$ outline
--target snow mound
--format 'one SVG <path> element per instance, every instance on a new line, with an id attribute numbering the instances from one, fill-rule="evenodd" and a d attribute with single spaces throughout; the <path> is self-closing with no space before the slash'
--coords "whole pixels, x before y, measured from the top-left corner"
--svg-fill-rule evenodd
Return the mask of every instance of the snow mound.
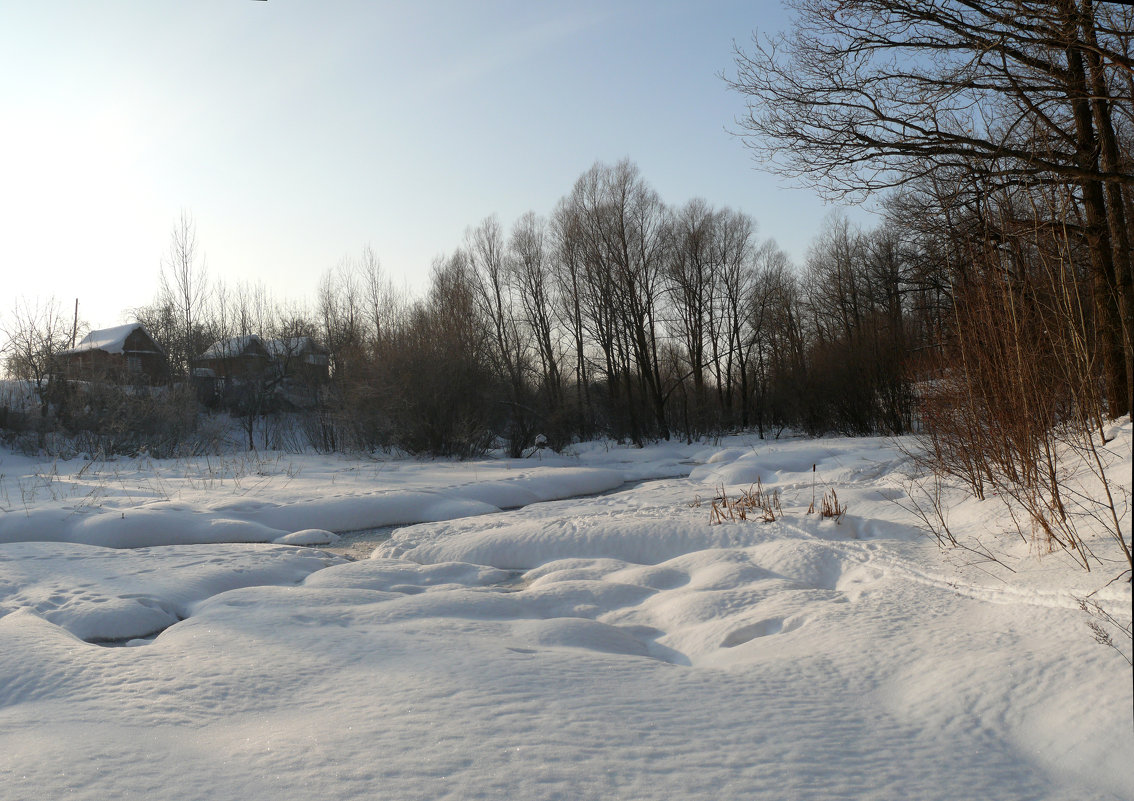
<path id="1" fill-rule="evenodd" d="M 885 441 L 879 438 L 810 440 L 779 442 L 746 449 L 731 448 L 719 451 L 691 470 L 690 480 L 713 486 L 746 486 L 761 482 L 765 485 L 780 482 L 809 482 L 814 477 L 822 483 L 849 481 L 857 478 L 882 476 L 892 468 L 891 459 L 879 460 L 880 451 L 884 453 Z"/>
<path id="2" fill-rule="evenodd" d="M 558 618 L 556 619 L 527 622 L 513 626 L 513 632 L 516 637 L 528 643 L 543 647 L 564 648 L 573 648 L 601 653 L 628 655 L 642 657 L 649 656 L 649 649 L 631 634 L 617 627 L 587 619 Z"/>
<path id="3" fill-rule="evenodd" d="M 428 588 L 463 586 L 482 586 L 505 582 L 512 575 L 505 571 L 479 565 L 452 562 L 430 565 L 421 565 L 401 560 L 373 558 L 335 566 L 311 575 L 303 582 L 309 587 L 352 589 L 364 589 L 405 592 L 421 591 Z"/>
<path id="4" fill-rule="evenodd" d="M 338 493 L 328 493 L 326 485 L 315 487 L 311 497 L 295 500 L 264 490 L 264 497 L 250 497 L 245 489 L 236 497 L 216 497 L 216 493 L 184 493 L 177 499 L 137 500 L 132 492 L 111 494 L 102 476 L 88 489 L 87 479 L 70 478 L 60 490 L 52 485 L 63 480 L 53 477 L 45 479 L 54 502 L 19 512 L 0 511 L 0 542 L 43 541 L 72 542 L 116 548 L 231 542 L 307 544 L 330 544 L 327 533 L 363 530 L 394 525 L 480 516 L 534 503 L 606 492 L 625 483 L 622 472 L 601 468 L 558 466 L 528 468 L 507 480 L 494 477 L 503 471 L 501 465 L 457 465 L 447 476 L 453 485 L 439 490 L 422 486 L 419 482 L 389 481 L 390 487 L 376 489 L 372 483 Z M 69 489 L 76 498 L 59 497 Z"/>
<path id="5" fill-rule="evenodd" d="M 322 529 L 304 529 L 278 538 L 272 541 L 276 544 L 280 544 L 300 546 L 326 545 L 338 542 L 340 538 L 332 532 Z"/>
<path id="6" fill-rule="evenodd" d="M 507 569 L 531 569 L 550 561 L 571 558 L 612 559 L 639 564 L 654 564 L 691 551 L 734 544 L 757 539 L 768 532 L 757 528 L 707 527 L 703 522 L 687 520 L 581 517 L 547 526 L 532 525 L 524 518 L 504 519 L 491 526 L 476 526 L 456 521 L 408 527 L 399 530 L 386 542 L 376 547 L 375 556 L 404 558 L 423 563 L 450 561 L 472 562 Z"/>
<path id="7" fill-rule="evenodd" d="M 151 635 L 189 616 L 195 603 L 231 589 L 267 584 L 294 584 L 313 573 L 342 560 L 316 551 L 275 546 L 212 545 L 206 553 L 190 545 L 124 550 L 77 544 L 51 543 L 16 543 L 0 545 L 0 615 L 23 608 L 87 641 L 115 641 Z"/>

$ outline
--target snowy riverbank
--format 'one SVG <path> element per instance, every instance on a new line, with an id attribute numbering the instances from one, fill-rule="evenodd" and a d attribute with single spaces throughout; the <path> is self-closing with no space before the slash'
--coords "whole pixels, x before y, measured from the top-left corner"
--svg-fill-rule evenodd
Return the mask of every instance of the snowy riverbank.
<path id="1" fill-rule="evenodd" d="M 1133 785 L 1130 668 L 1114 651 L 1094 643 L 1077 600 L 1089 594 L 1129 620 L 1130 584 L 1108 582 L 1120 569 L 1086 572 L 1011 535 L 998 502 L 950 497 L 950 524 L 964 536 L 996 537 L 996 552 L 1013 571 L 941 553 L 902 504 L 911 488 L 908 461 L 885 439 L 764 441 L 640 449 L 590 447 L 573 457 L 473 462 L 360 461 L 310 455 L 212 461 L 38 464 L 3 452 L 0 460 L 0 799 L 147 797 L 184 799 L 439 798 L 699 798 L 1048 799 L 1127 798 Z M 264 543 L 310 529 L 343 531 L 406 522 L 369 559 L 352 562 L 317 548 L 213 541 L 246 539 Z M 780 496 L 783 513 L 773 522 L 710 523 L 710 502 L 719 486 L 737 492 L 757 481 Z M 808 514 L 813 464 L 821 491 L 833 487 L 849 510 L 840 524 Z M 1130 429 L 1117 441 L 1115 470 L 1130 497 Z"/>

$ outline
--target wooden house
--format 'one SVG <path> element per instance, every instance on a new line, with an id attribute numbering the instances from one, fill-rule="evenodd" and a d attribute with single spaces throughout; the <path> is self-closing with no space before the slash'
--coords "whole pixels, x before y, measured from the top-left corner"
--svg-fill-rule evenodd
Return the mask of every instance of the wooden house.
<path id="1" fill-rule="evenodd" d="M 264 377 L 271 365 L 272 359 L 263 341 L 256 334 L 222 340 L 213 344 L 193 362 L 193 371 L 196 376 L 208 374 L 219 379 L 250 379 Z"/>
<path id="2" fill-rule="evenodd" d="M 314 387 L 323 384 L 329 379 L 330 361 L 330 352 L 309 336 L 300 336 L 272 340 L 266 343 L 267 349 L 272 358 L 276 371 L 283 379 Z"/>
<path id="3" fill-rule="evenodd" d="M 169 378 L 169 368 L 166 353 L 141 324 L 134 323 L 90 332 L 74 347 L 56 354 L 63 376 L 73 380 L 101 381 L 112 380 L 139 383 L 161 383 Z"/>

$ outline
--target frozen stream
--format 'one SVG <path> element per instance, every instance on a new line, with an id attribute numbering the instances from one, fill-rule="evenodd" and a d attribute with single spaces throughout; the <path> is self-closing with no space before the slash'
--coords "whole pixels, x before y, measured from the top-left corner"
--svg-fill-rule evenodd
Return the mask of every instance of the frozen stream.
<path id="1" fill-rule="evenodd" d="M 352 561 L 368 559 L 377 545 L 390 539 L 392 533 L 405 526 L 399 525 L 394 525 L 343 533 L 339 535 L 339 541 L 331 545 L 317 546 L 321 550 L 342 556 Z"/>
<path id="2" fill-rule="evenodd" d="M 331 545 L 315 546 L 322 550 L 342 556 L 352 561 L 356 561 L 370 558 L 374 548 L 390 539 L 395 532 L 412 524 L 397 524 L 337 533 L 339 537 L 339 541 Z M 619 487 L 596 493 L 584 493 L 564 500 L 571 501 L 620 495 L 650 489 L 657 485 L 672 484 L 675 480 L 670 478 L 627 481 Z M 485 522 L 525 506 L 504 507 L 498 512 L 474 516 Z"/>
<path id="3" fill-rule="evenodd" d="M 953 533 L 996 545 L 1010 573 L 943 555 L 895 498 L 909 497 L 908 462 L 889 439 L 834 439 L 588 450 L 585 464 L 366 462 L 310 455 L 222 480 L 184 463 L 35 466 L 0 452 L 11 509 L 0 513 L 0 800 L 158 798 L 174 801 L 394 798 L 421 801 L 668 799 L 886 801 L 1128 801 L 1133 782 L 1130 669 L 1120 655 L 1095 643 L 1076 599 L 1089 595 L 1128 622 L 1131 586 L 1103 568 L 1086 573 L 1014 536 L 988 539 L 1008 526 L 1001 504 L 943 488 Z M 778 519 L 711 521 L 711 500 L 722 485 L 731 497 L 755 485 L 780 495 Z M 807 513 L 815 480 L 849 508 L 841 523 Z M 1123 497 L 1130 497 L 1129 423 L 1116 433 L 1114 472 Z M 332 547 L 275 544 L 281 533 L 345 531 Z M 1097 534 L 1090 546 L 1103 555 L 1108 542 Z"/>

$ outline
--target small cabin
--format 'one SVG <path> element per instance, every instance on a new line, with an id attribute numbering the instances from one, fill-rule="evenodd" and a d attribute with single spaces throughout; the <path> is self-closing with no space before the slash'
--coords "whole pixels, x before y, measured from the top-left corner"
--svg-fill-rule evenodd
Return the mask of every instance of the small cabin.
<path id="1" fill-rule="evenodd" d="M 212 345 L 194 361 L 192 367 L 195 375 L 199 370 L 210 371 L 212 376 L 219 379 L 242 379 L 263 377 L 270 367 L 272 360 L 265 344 L 258 335 L 249 335 L 218 341 Z"/>
<path id="2" fill-rule="evenodd" d="M 282 378 L 310 386 L 317 386 L 329 380 L 330 352 L 308 335 L 270 340 L 265 344 L 278 373 Z"/>
<path id="3" fill-rule="evenodd" d="M 134 323 L 90 332 L 74 347 L 56 354 L 63 376 L 72 380 L 102 381 L 109 380 L 127 380 L 137 383 L 161 383 L 169 378 L 168 358 L 164 350 L 141 324 Z"/>

